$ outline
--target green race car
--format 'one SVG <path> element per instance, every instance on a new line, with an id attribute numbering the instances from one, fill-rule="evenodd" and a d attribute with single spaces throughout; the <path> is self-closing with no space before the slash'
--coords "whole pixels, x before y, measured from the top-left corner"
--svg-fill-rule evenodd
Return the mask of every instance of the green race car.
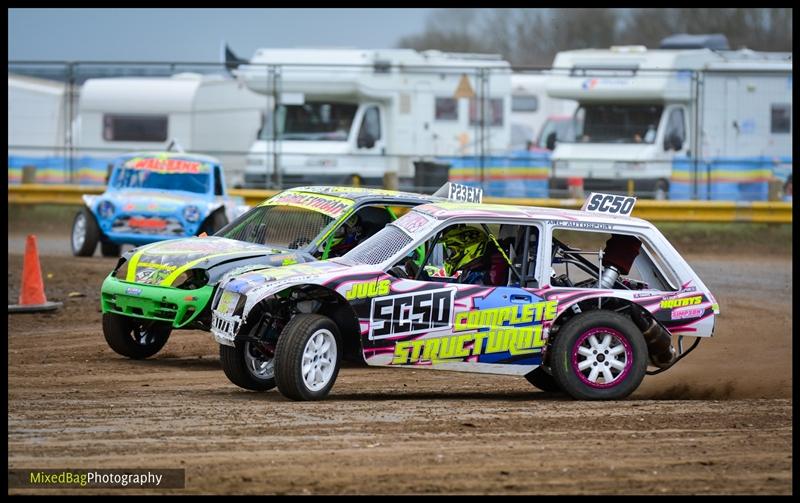
<path id="1" fill-rule="evenodd" d="M 439 199 L 433 196 L 376 189 L 316 186 L 286 190 L 261 203 L 211 236 L 169 240 L 138 247 L 124 254 L 102 285 L 101 298 L 104 336 L 110 347 L 120 355 L 137 359 L 153 356 L 164 346 L 173 329 L 194 329 L 209 330 L 211 317 L 209 303 L 221 278 L 228 273 L 327 259 L 342 255 L 413 207 Z"/>

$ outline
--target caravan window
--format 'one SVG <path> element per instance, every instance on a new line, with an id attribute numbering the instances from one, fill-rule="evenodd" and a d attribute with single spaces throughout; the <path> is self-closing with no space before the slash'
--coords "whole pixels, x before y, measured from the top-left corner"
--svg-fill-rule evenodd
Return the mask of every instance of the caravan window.
<path id="1" fill-rule="evenodd" d="M 493 126 L 502 126 L 503 122 L 503 98 L 493 98 L 486 101 L 484 105 L 486 112 L 488 125 Z M 481 101 L 477 98 L 471 98 L 469 104 L 469 118 L 471 126 L 479 125 L 481 122 Z"/>
<path id="2" fill-rule="evenodd" d="M 576 113 L 576 117 L 582 117 L 583 121 L 582 131 L 578 131 L 577 142 L 600 143 L 654 143 L 656 132 L 664 107 L 660 105 L 583 104 Z"/>
<path id="3" fill-rule="evenodd" d="M 110 141 L 145 142 L 161 142 L 166 141 L 167 135 L 168 117 L 165 115 L 126 115 L 104 114 L 103 119 L 103 140 Z"/>
<path id="4" fill-rule="evenodd" d="M 771 104 L 771 133 L 791 133 L 791 104 Z"/>
<path id="5" fill-rule="evenodd" d="M 458 101 L 453 98 L 440 98 L 438 96 L 435 100 L 435 120 L 440 121 L 458 121 Z"/>
<path id="6" fill-rule="evenodd" d="M 512 96 L 512 112 L 536 112 L 538 109 L 538 97 L 535 95 L 518 95 L 516 96 Z"/>

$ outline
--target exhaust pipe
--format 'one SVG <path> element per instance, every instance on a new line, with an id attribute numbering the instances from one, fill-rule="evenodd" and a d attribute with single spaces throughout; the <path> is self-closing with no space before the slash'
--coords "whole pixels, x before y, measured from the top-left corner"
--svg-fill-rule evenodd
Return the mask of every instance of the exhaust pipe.
<path id="1" fill-rule="evenodd" d="M 632 308 L 632 318 L 637 327 L 641 330 L 646 343 L 651 364 L 661 369 L 666 369 L 672 366 L 677 360 L 677 354 L 672 344 L 672 338 L 668 332 L 652 319 L 646 320 L 638 309 Z"/>

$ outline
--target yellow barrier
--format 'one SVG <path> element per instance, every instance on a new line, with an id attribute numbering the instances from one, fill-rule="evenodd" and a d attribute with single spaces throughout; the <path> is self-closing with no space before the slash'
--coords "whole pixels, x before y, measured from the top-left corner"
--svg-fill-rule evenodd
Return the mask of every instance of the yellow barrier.
<path id="1" fill-rule="evenodd" d="M 655 222 L 748 222 L 771 223 L 792 223 L 792 203 L 784 202 L 737 202 L 715 201 L 668 201 L 638 200 L 632 216 Z M 38 184 L 8 185 L 8 204 L 48 204 L 83 205 L 81 194 L 102 194 L 106 188 L 101 186 L 48 185 Z M 578 209 L 583 205 L 583 200 L 571 199 L 520 199 L 484 197 L 484 202 L 489 203 Z M 229 194 L 243 197 L 248 205 L 254 205 L 277 193 L 277 191 L 246 189 L 232 189 Z"/>

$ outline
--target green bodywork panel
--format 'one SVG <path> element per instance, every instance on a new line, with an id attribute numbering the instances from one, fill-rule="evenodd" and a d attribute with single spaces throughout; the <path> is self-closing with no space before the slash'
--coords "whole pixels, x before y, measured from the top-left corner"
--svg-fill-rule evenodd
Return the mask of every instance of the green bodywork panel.
<path id="1" fill-rule="evenodd" d="M 104 280 L 101 290 L 101 308 L 103 313 L 112 313 L 149 320 L 169 322 L 175 328 L 180 328 L 185 326 L 196 318 L 207 306 L 214 292 L 214 285 L 208 285 L 192 290 L 187 290 L 122 281 L 110 275 Z"/>

